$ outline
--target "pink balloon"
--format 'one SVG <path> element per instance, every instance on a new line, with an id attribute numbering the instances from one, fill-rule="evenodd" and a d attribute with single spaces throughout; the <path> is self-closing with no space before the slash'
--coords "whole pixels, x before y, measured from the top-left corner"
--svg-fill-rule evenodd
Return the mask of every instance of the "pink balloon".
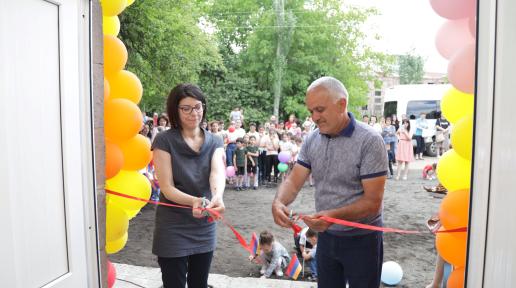
<path id="1" fill-rule="evenodd" d="M 472 16 L 468 18 L 468 25 L 469 31 L 473 38 L 476 38 L 476 27 L 477 23 L 476 20 L 476 16 Z"/>
<path id="2" fill-rule="evenodd" d="M 444 23 L 440 28 L 437 33 L 435 41 L 438 52 L 445 58 L 449 60 L 453 57 L 453 55 L 466 45 L 475 42 L 470 33 L 468 26 L 469 22 L 467 18 L 464 19 L 454 20 L 449 20 Z"/>
<path id="3" fill-rule="evenodd" d="M 430 3 L 435 12 L 441 17 L 453 20 L 464 18 L 468 17 L 475 14 L 476 6 L 476 0 L 430 0 Z"/>
<path id="4" fill-rule="evenodd" d="M 475 43 L 471 43 L 466 46 L 454 55 L 448 65 L 448 76 L 449 80 L 454 87 L 462 92 L 470 94 L 474 92 L 475 78 L 475 57 L 476 47 Z"/>
<path id="5" fill-rule="evenodd" d="M 235 176 L 235 171 L 234 166 L 228 166 L 226 169 L 226 177 L 231 177 Z"/>
<path id="6" fill-rule="evenodd" d="M 116 271 L 114 265 L 108 260 L 107 259 L 108 269 L 108 278 L 107 280 L 108 284 L 108 288 L 114 287 L 113 286 L 116 280 Z"/>

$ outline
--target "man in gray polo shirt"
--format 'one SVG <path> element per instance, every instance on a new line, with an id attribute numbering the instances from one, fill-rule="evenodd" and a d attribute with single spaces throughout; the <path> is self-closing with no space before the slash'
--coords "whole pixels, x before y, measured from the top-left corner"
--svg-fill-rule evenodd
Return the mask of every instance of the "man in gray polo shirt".
<path id="1" fill-rule="evenodd" d="M 315 201 L 316 213 L 302 218 L 305 223 L 312 229 L 319 232 L 317 255 L 319 288 L 336 287 L 344 287 L 347 282 L 350 288 L 363 287 L 379 287 L 383 257 L 383 233 L 363 229 L 334 225 L 319 218 L 324 216 L 378 226 L 382 226 L 382 202 L 388 165 L 386 151 L 382 137 L 371 127 L 354 119 L 353 115 L 347 112 L 348 94 L 343 84 L 337 79 L 330 77 L 323 77 L 313 82 L 308 88 L 305 101 L 306 105 L 318 127 L 307 138 L 301 149 L 298 160 L 291 173 L 278 189 L 272 208 L 274 219 L 277 224 L 284 227 L 292 227 L 291 211 L 287 206 L 293 202 L 311 172 L 315 182 Z"/>

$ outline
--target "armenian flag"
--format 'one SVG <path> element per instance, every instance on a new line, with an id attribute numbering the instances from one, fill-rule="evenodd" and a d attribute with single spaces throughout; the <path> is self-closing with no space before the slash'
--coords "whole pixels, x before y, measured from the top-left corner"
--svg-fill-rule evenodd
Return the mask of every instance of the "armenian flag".
<path id="1" fill-rule="evenodd" d="M 288 276 L 295 280 L 296 280 L 302 270 L 302 267 L 298 259 L 296 254 L 293 254 L 290 262 L 287 268 L 286 273 Z"/>
<path id="2" fill-rule="evenodd" d="M 252 236 L 249 246 L 250 246 L 250 251 L 252 256 L 258 255 L 259 253 L 259 244 L 258 239 L 256 235 L 253 231 Z"/>

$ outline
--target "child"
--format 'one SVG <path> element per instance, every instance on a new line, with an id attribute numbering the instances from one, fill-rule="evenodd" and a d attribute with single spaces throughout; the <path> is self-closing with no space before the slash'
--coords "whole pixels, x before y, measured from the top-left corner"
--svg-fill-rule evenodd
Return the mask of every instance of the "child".
<path id="1" fill-rule="evenodd" d="M 278 242 L 274 241 L 274 237 L 271 233 L 267 231 L 261 232 L 259 237 L 260 251 L 259 259 L 257 262 L 254 256 L 249 256 L 250 260 L 254 260 L 256 264 L 257 263 L 261 263 L 262 267 L 260 271 L 262 278 L 269 278 L 273 272 L 279 277 L 283 277 L 283 269 L 287 267 L 287 266 L 290 261 L 290 257 L 285 247 Z"/>
<path id="2" fill-rule="evenodd" d="M 426 165 L 423 169 L 422 175 L 423 179 L 429 180 L 433 180 L 436 179 L 436 171 L 437 163 L 433 163 L 432 165 Z"/>
<path id="3" fill-rule="evenodd" d="M 254 136 L 250 136 L 249 139 L 249 144 L 246 149 L 247 155 L 247 186 L 250 187 L 250 179 L 253 179 L 253 189 L 256 190 L 258 186 L 258 175 L 257 171 L 258 163 L 259 149 L 256 145 L 256 137 Z"/>
<path id="4" fill-rule="evenodd" d="M 288 133 L 284 133 L 282 136 L 282 140 L 279 141 L 280 151 L 281 152 L 286 152 L 290 154 L 290 161 L 292 161 L 293 160 L 292 156 L 292 152 L 294 149 L 295 144 L 292 143 L 290 139 L 290 135 Z M 288 170 L 284 172 L 279 173 L 281 178 L 283 182 L 285 178 L 285 177 L 290 171 Z M 286 163 L 289 167 L 290 169 L 290 162 Z"/>
<path id="5" fill-rule="evenodd" d="M 305 261 L 310 261 L 311 280 L 312 280 L 316 281 L 317 277 L 317 268 L 316 253 L 318 236 L 317 232 L 314 231 L 310 229 L 308 229 L 306 233 L 306 237 L 307 239 L 310 243 L 312 247 L 313 248 L 309 248 L 303 249 L 302 256 Z"/>
<path id="6" fill-rule="evenodd" d="M 244 146 L 244 141 L 241 137 L 236 140 L 236 148 L 235 152 L 233 156 L 233 162 L 236 174 L 237 175 L 236 188 L 237 191 L 243 190 L 243 177 L 245 173 L 246 157 L 246 150 Z"/>

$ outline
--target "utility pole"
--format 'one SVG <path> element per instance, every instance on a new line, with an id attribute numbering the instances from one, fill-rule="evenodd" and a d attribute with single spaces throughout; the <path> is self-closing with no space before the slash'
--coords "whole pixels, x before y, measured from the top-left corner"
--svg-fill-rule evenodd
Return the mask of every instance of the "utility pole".
<path id="1" fill-rule="evenodd" d="M 292 13 L 289 13 L 285 18 L 284 0 L 274 0 L 274 7 L 276 18 L 277 45 L 276 50 L 276 58 L 273 69 L 274 69 L 274 82 L 273 86 L 274 98 L 273 114 L 279 119 L 279 109 L 282 91 L 282 79 L 287 63 L 287 55 L 290 47 L 292 34 L 294 29 L 295 19 Z"/>

